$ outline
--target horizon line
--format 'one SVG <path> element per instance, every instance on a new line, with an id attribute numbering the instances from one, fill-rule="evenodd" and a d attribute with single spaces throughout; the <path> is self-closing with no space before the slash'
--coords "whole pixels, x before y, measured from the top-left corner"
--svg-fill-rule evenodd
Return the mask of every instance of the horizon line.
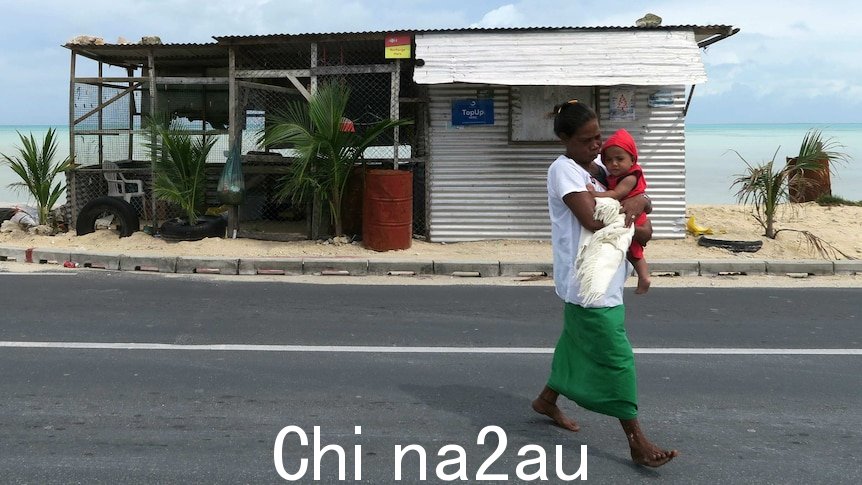
<path id="1" fill-rule="evenodd" d="M 728 125 L 782 125 L 786 126 L 805 125 L 827 125 L 831 126 L 842 125 L 857 125 L 862 124 L 862 120 L 853 122 L 766 122 L 768 121 L 760 122 L 686 122 L 685 126 L 705 126 Z M 26 126 L 55 127 L 68 128 L 68 124 L 64 123 L 22 123 L 16 124 L 0 123 L 0 127 L 19 127 Z"/>

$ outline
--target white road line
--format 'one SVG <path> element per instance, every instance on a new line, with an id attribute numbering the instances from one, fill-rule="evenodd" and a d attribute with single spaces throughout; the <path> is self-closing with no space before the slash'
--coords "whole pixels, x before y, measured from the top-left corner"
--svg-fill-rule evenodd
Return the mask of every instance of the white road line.
<path id="1" fill-rule="evenodd" d="M 8 272 L 0 271 L 0 276 L 73 276 L 78 273 L 72 271 L 68 272 Z"/>
<path id="2" fill-rule="evenodd" d="M 524 347 L 417 347 L 373 346 L 258 345 L 248 344 L 200 344 L 129 343 L 6 341 L 0 341 L 0 348 L 35 348 L 113 350 L 193 350 L 216 351 L 297 352 L 358 353 L 393 353 L 416 354 L 426 353 L 441 354 L 553 354 L 554 348 Z M 637 354 L 683 355 L 862 355 L 862 349 L 788 348 L 637 348 L 633 350 Z"/>

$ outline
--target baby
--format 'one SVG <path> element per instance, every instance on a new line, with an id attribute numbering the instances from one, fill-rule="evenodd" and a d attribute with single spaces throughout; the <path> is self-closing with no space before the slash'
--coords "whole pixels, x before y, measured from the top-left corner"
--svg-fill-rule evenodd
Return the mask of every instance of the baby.
<path id="1" fill-rule="evenodd" d="M 603 192 L 589 191 L 596 197 L 610 197 L 619 201 L 630 198 L 644 196 L 647 185 L 641 168 L 637 162 L 638 157 L 636 144 L 632 136 L 624 129 L 620 129 L 611 136 L 602 146 L 600 154 L 602 162 L 608 171 L 608 191 Z M 642 294 L 648 291 L 651 283 L 647 264 L 644 255 L 644 248 L 639 242 L 632 241 L 626 258 L 634 266 L 638 279 L 636 294 Z M 644 212 L 635 221 L 635 225 L 639 226 L 644 224 L 648 218 Z"/>

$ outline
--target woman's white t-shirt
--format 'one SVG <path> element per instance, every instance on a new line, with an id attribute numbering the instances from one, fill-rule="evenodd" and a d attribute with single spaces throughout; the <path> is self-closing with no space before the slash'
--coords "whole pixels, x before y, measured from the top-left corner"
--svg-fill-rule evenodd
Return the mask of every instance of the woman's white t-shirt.
<path id="1" fill-rule="evenodd" d="M 556 292 L 559 297 L 567 302 L 592 308 L 617 306 L 623 303 L 623 289 L 627 273 L 631 271 L 628 262 L 624 259 L 613 278 L 604 297 L 588 305 L 584 305 L 578 296 L 580 285 L 574 271 L 574 262 L 578 254 L 578 247 L 581 231 L 585 230 L 576 217 L 563 200 L 564 195 L 575 192 L 583 192 L 587 190 L 587 184 L 592 184 L 596 191 L 605 191 L 604 187 L 589 175 L 588 171 L 566 156 L 561 155 L 549 167 L 547 180 L 548 202 L 552 231 L 553 267 Z M 604 169 L 600 161 L 595 161 Z"/>

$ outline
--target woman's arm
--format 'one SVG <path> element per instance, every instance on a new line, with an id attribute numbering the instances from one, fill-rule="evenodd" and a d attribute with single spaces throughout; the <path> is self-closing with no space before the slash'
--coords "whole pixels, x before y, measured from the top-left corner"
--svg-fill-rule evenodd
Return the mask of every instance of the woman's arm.
<path id="1" fill-rule="evenodd" d="M 563 200 L 578 220 L 583 227 L 591 231 L 596 231 L 604 227 L 604 224 L 594 219 L 595 203 L 595 199 L 591 196 L 589 192 L 584 191 L 582 192 L 572 192 L 563 196 Z"/>
<path id="2" fill-rule="evenodd" d="M 643 246 L 646 246 L 651 239 L 652 235 L 652 229 L 651 222 L 647 219 L 645 223 L 639 226 L 635 226 L 635 230 L 632 238 Z"/>
<path id="3" fill-rule="evenodd" d="M 648 214 L 652 212 L 652 206 L 651 201 L 646 194 L 641 194 L 643 195 L 633 197 L 620 201 L 621 207 L 621 212 L 625 214 L 625 227 L 629 227 L 641 213 L 646 213 Z"/>

